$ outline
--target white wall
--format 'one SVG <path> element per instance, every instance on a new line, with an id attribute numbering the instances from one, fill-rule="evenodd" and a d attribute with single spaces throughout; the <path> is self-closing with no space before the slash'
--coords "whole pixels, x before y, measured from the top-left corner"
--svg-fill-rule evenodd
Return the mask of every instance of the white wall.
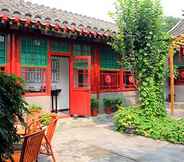
<path id="1" fill-rule="evenodd" d="M 41 108 L 42 106 L 44 110 L 50 111 L 51 109 L 51 99 L 50 98 L 52 97 L 48 96 L 34 96 L 30 97 L 25 97 L 26 102 L 28 102 L 28 104 L 36 104 L 41 106 Z"/>
<path id="2" fill-rule="evenodd" d="M 69 62 L 67 57 L 62 57 L 61 64 L 61 76 L 60 80 L 61 78 L 60 82 L 61 90 L 62 90 L 59 95 L 58 98 L 59 104 L 58 108 L 61 109 L 65 109 L 67 108 L 68 110 L 69 106 Z"/>

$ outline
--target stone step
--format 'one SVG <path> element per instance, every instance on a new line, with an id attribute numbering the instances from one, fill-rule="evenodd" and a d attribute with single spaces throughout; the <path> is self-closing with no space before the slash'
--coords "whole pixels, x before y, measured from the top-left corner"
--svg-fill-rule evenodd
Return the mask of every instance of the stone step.
<path id="1" fill-rule="evenodd" d="M 175 102 L 174 105 L 175 109 L 183 109 L 184 111 L 184 102 Z M 167 107 L 169 108 L 169 103 L 167 103 Z"/>

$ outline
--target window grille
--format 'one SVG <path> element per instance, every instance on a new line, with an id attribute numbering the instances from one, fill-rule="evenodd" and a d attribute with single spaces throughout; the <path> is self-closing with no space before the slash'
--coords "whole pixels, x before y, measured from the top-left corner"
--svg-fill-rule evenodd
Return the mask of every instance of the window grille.
<path id="1" fill-rule="evenodd" d="M 117 89 L 120 88 L 120 78 L 119 71 L 101 71 L 100 74 L 100 89 L 105 90 Z"/>
<path id="2" fill-rule="evenodd" d="M 22 67 L 22 76 L 26 83 L 25 88 L 27 92 L 46 92 L 46 70 L 45 68 L 37 67 Z"/>
<path id="3" fill-rule="evenodd" d="M 60 76 L 61 72 L 60 74 L 61 61 L 61 57 L 54 56 L 53 58 L 52 56 L 51 68 L 52 66 L 51 70 L 52 68 L 52 83 L 58 83 L 56 82 L 60 81 Z"/>
<path id="4" fill-rule="evenodd" d="M 106 69 L 120 69 L 120 66 L 118 62 L 118 54 L 113 51 L 112 49 L 108 48 L 102 48 L 104 49 L 100 49 L 100 64 L 101 68 Z"/>
<path id="5" fill-rule="evenodd" d="M 47 66 L 48 64 L 48 44 L 46 40 L 41 39 L 37 39 L 25 37 L 24 36 L 21 40 L 21 63 L 22 65 L 31 66 Z"/>
<path id="6" fill-rule="evenodd" d="M 89 83 L 88 68 L 88 62 L 85 61 L 87 60 L 75 60 L 73 68 L 74 68 L 74 84 L 75 88 L 84 87 L 82 88 L 86 87 L 85 88 L 89 87 Z"/>
<path id="7" fill-rule="evenodd" d="M 60 42 L 62 41 L 52 41 L 51 44 L 51 51 L 54 52 L 68 52 L 69 50 L 69 46 L 68 42 L 64 41 Z"/>
<path id="8" fill-rule="evenodd" d="M 125 71 L 123 74 L 123 80 L 125 88 L 135 88 L 135 81 L 134 77 L 132 73 L 128 71 Z"/>
<path id="9" fill-rule="evenodd" d="M 76 56 L 91 56 L 92 51 L 91 53 L 91 47 L 87 45 L 75 44 L 74 45 L 73 50 L 73 54 Z"/>
<path id="10" fill-rule="evenodd" d="M 6 45 L 5 40 L 5 36 L 4 35 L 0 35 L 0 65 L 7 63 L 6 62 L 6 46 L 5 43 Z"/>

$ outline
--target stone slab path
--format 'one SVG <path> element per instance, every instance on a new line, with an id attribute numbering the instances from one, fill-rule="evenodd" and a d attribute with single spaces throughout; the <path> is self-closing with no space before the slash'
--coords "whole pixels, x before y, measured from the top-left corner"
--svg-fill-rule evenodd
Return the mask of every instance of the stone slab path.
<path id="1" fill-rule="evenodd" d="M 59 121 L 56 133 L 54 137 L 53 144 L 55 155 L 58 162 L 184 162 L 184 145 L 175 145 L 167 142 L 161 141 L 156 141 L 151 139 L 138 136 L 129 135 L 123 134 L 118 133 L 113 130 L 113 125 L 111 121 L 111 116 L 102 115 L 97 118 L 82 118 L 74 119 L 72 118 L 62 119 Z M 39 160 L 41 162 L 50 162 L 50 159 L 42 156 Z"/>

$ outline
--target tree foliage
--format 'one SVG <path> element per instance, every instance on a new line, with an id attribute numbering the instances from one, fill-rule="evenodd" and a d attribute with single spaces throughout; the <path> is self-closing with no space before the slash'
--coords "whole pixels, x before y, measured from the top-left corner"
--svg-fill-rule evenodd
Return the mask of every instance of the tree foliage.
<path id="1" fill-rule="evenodd" d="M 23 122 L 23 112 L 27 111 L 26 107 L 25 106 L 26 104 L 22 97 L 22 95 L 24 92 L 22 85 L 23 84 L 22 80 L 14 76 L 7 75 L 3 73 L 0 73 L 0 161 L 4 161 L 2 159 L 5 157 L 9 157 L 11 154 L 13 150 L 13 145 L 14 143 L 19 141 L 19 137 L 16 133 L 16 129 L 14 124 L 16 119 L 17 120 Z"/>
<path id="2" fill-rule="evenodd" d="M 139 94 L 139 99 L 142 105 L 144 115 L 148 117 L 157 116 L 166 116 L 165 101 L 165 95 L 164 81 L 165 83 L 164 72 L 165 72 L 164 67 L 167 61 L 167 52 L 169 40 L 169 35 L 168 35 L 162 31 L 164 23 L 163 19 L 162 10 L 159 0 L 117 0 L 116 7 L 116 11 L 114 15 L 118 28 L 118 33 L 112 45 L 114 49 L 121 53 L 122 61 L 123 66 L 133 72 L 137 81 Z"/>
<path id="3" fill-rule="evenodd" d="M 169 32 L 181 19 L 176 17 L 170 16 L 165 16 L 164 19 L 165 25 L 163 27 L 163 31 L 165 32 Z"/>

